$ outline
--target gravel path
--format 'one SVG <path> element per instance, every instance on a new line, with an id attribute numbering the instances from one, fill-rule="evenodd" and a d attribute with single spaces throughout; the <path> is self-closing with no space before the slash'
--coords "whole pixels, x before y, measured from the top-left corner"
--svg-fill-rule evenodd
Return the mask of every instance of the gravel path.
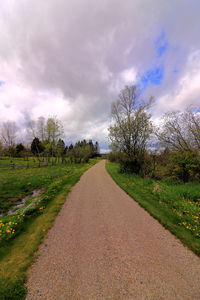
<path id="1" fill-rule="evenodd" d="M 47 237 L 40 249 L 41 254 L 30 270 L 28 285 L 28 300 L 46 299 L 50 300 L 55 299 L 96 299 L 150 299 L 154 300 L 163 299 L 200 299 L 200 259 L 185 247 L 170 233 L 166 230 L 123 191 L 114 182 L 105 170 L 105 162 L 101 161 L 86 172 L 72 190 Z"/>

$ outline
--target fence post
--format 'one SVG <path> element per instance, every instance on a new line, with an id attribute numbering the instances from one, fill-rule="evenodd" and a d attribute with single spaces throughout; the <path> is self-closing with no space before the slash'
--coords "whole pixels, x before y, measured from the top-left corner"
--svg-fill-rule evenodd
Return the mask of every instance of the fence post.
<path id="1" fill-rule="evenodd" d="M 27 162 L 27 168 L 29 168 L 29 162 Z"/>

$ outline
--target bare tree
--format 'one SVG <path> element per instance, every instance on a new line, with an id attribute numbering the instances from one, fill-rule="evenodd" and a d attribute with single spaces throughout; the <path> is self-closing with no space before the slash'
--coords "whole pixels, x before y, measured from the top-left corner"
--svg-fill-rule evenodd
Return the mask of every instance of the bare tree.
<path id="1" fill-rule="evenodd" d="M 109 139 L 111 143 L 111 148 L 124 152 L 131 159 L 137 156 L 144 154 L 148 141 L 152 132 L 152 124 L 150 119 L 151 115 L 147 113 L 152 103 L 153 99 L 152 96 L 146 103 L 139 98 L 139 92 L 136 86 L 126 86 L 120 93 L 116 102 L 112 104 L 112 112 L 113 124 L 109 128 Z"/>
<path id="2" fill-rule="evenodd" d="M 193 148 L 198 150 L 199 153 L 200 151 L 200 112 L 196 113 L 193 112 L 192 109 L 187 109 L 187 112 L 186 110 L 184 118 L 185 120 L 187 125 L 188 123 L 188 136 L 190 140 L 191 146 Z"/>
<path id="3" fill-rule="evenodd" d="M 28 124 L 27 129 L 28 138 L 32 141 L 31 145 L 32 149 L 34 146 L 35 152 L 35 153 L 40 163 L 41 159 L 41 150 L 40 143 L 41 143 L 38 138 L 37 135 L 37 122 L 33 121 L 35 120 L 30 120 Z"/>
<path id="4" fill-rule="evenodd" d="M 15 141 L 17 134 L 17 128 L 15 122 L 7 121 L 8 122 L 4 122 L 1 129 L 1 135 L 3 143 L 8 150 L 10 155 L 11 158 L 13 154 L 14 144 L 15 146 Z"/>
<path id="5" fill-rule="evenodd" d="M 37 137 L 38 138 L 39 138 L 42 143 L 46 140 L 46 123 L 47 123 L 45 118 L 41 116 L 36 120 L 38 121 L 30 120 L 28 123 L 27 132 L 29 141 Z"/>
<path id="6" fill-rule="evenodd" d="M 34 120 L 30 120 L 28 123 L 27 130 L 27 136 L 29 141 L 31 141 L 35 138 L 37 137 L 37 127 L 36 127 L 37 125 L 35 121 Z"/>
<path id="7" fill-rule="evenodd" d="M 37 121 L 36 129 L 37 133 L 37 137 L 41 140 L 42 144 L 45 140 L 46 138 L 46 121 L 44 117 L 40 116 Z"/>
<path id="8" fill-rule="evenodd" d="M 194 112 L 190 107 L 186 111 L 182 112 L 176 111 L 178 112 L 169 112 L 164 115 L 161 126 L 156 128 L 155 133 L 158 138 L 163 146 L 167 147 L 172 150 L 187 151 L 191 152 L 195 150 L 196 151 L 200 152 L 200 118 L 199 114 Z"/>
<path id="9" fill-rule="evenodd" d="M 0 159 L 1 159 L 3 147 L 3 144 L 1 140 L 0 141 Z"/>

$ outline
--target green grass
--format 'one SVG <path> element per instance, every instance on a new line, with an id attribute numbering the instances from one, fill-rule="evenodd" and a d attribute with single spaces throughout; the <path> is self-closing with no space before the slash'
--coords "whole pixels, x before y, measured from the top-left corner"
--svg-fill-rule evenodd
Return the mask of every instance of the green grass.
<path id="1" fill-rule="evenodd" d="M 50 184 L 58 178 L 63 177 L 66 173 L 71 171 L 74 168 L 76 168 L 76 165 L 59 165 L 53 166 L 45 166 L 38 168 L 32 167 L 34 168 L 17 168 L 13 170 L 9 168 L 3 169 L 0 168 L 0 213 L 6 213 L 10 209 L 16 205 L 17 201 L 19 201 L 25 196 L 29 194 L 34 190 L 43 187 L 47 189 Z"/>
<path id="2" fill-rule="evenodd" d="M 55 218 L 66 199 L 66 197 L 71 188 L 79 179 L 82 174 L 91 166 L 97 162 L 97 160 L 90 160 L 90 163 L 67 166 L 48 167 L 43 169 L 26 170 L 24 173 L 17 173 L 24 178 L 19 182 L 24 182 L 26 177 L 28 182 L 30 181 L 36 185 L 45 184 L 46 190 L 39 198 L 40 202 L 38 207 L 37 205 L 34 210 L 29 210 L 14 215 L 2 218 L 1 227 L 3 223 L 11 232 L 7 232 L 7 238 L 2 239 L 1 243 L 0 254 L 0 299 L 13 299 L 25 299 L 26 293 L 26 288 L 25 284 L 27 276 L 27 269 L 34 260 L 36 251 L 44 238 L 48 230 L 52 225 Z M 9 178 L 15 178 L 16 173 L 7 173 Z M 11 233 L 15 225 L 16 230 L 15 233 Z M 16 191 L 20 191 L 18 184 Z M 12 223 L 18 223 L 16 225 Z"/>
<path id="3" fill-rule="evenodd" d="M 134 174 L 121 174 L 118 170 L 118 164 L 107 161 L 106 166 L 107 170 L 111 176 L 122 189 L 126 192 L 166 228 L 179 238 L 182 242 L 186 246 L 199 256 L 200 256 L 200 184 L 196 183 L 178 184 L 174 184 L 174 182 L 169 180 L 159 181 L 148 179 L 144 179 Z"/>

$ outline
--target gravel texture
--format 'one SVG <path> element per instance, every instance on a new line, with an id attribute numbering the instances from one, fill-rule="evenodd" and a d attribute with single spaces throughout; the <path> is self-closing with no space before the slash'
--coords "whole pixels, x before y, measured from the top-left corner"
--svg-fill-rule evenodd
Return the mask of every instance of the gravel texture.
<path id="1" fill-rule="evenodd" d="M 200 259 L 180 243 L 171 233 L 166 230 L 123 191 L 118 187 L 105 170 L 105 161 L 101 161 L 86 172 L 74 187 L 69 195 L 52 228 L 48 233 L 46 238 L 39 251 L 41 255 L 30 269 L 29 274 L 27 300 L 48 299 L 88 299 L 149 299 L 155 300 L 162 299 L 200 299 Z"/>

